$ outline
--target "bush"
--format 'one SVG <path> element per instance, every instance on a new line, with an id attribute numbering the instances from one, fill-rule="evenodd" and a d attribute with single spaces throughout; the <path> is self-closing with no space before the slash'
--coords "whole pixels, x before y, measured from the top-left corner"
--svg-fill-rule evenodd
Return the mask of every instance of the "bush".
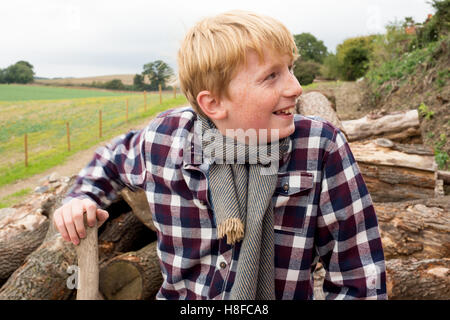
<path id="1" fill-rule="evenodd" d="M 316 76 L 320 74 L 320 69 L 321 65 L 319 63 L 312 61 L 303 61 L 299 60 L 295 62 L 294 70 L 294 74 L 300 83 L 302 85 L 306 85 L 311 84 L 314 80 Z"/>
<path id="2" fill-rule="evenodd" d="M 345 80 L 353 81 L 365 75 L 365 74 L 369 68 L 369 61 L 372 54 L 374 43 L 378 36 L 374 35 L 362 37 L 350 38 L 337 46 L 337 51 L 336 55 L 338 62 L 339 76 Z"/>
<path id="3" fill-rule="evenodd" d="M 339 63 L 337 58 L 335 54 L 329 54 L 324 60 L 323 64 L 320 69 L 320 74 L 326 79 L 331 80 L 335 80 L 339 79 Z"/>
<path id="4" fill-rule="evenodd" d="M 369 49 L 362 47 L 353 47 L 348 50 L 344 58 L 342 66 L 342 74 L 345 80 L 353 81 L 365 75 L 368 69 L 369 63 Z"/>
<path id="5" fill-rule="evenodd" d="M 126 88 L 120 79 L 114 79 L 105 83 L 104 88 L 114 90 L 123 90 Z"/>

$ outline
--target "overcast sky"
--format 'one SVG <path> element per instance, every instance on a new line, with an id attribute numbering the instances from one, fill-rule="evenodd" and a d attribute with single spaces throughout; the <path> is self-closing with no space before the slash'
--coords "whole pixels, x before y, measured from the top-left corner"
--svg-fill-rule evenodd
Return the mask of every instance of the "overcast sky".
<path id="1" fill-rule="evenodd" d="M 176 70 L 176 54 L 179 44 L 187 30 L 200 18 L 235 9 L 249 10 L 259 13 L 273 16 L 284 23 L 293 34 L 309 32 L 324 43 L 330 51 L 335 52 L 336 46 L 346 38 L 384 32 L 386 23 L 412 16 L 418 22 L 423 22 L 434 10 L 427 0 L 272 0 L 227 0 L 223 1 L 209 0 L 129 0 L 123 1 L 107 0 L 0 0 L 0 68 L 4 68 L 20 60 L 25 60 L 33 64 L 36 76 L 47 77 L 78 77 L 117 74 L 140 73 L 144 64 L 159 59 L 166 61 Z"/>

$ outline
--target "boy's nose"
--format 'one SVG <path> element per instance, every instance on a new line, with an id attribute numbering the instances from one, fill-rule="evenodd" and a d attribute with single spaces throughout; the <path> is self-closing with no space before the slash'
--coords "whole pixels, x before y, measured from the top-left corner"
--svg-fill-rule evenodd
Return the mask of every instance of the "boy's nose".
<path id="1" fill-rule="evenodd" d="M 285 95 L 288 97 L 293 97 L 297 98 L 298 97 L 302 94 L 303 90 L 299 82 L 295 76 L 296 75 L 291 74 L 288 80 L 288 82 L 286 86 Z"/>

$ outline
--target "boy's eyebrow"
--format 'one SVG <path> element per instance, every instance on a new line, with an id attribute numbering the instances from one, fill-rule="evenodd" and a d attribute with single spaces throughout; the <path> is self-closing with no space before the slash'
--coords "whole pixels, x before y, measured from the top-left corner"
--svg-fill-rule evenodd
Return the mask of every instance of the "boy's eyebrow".
<path id="1" fill-rule="evenodd" d="M 282 62 L 276 62 L 266 67 L 262 68 L 260 72 L 258 72 L 258 76 L 262 76 L 270 72 L 275 69 L 284 67 Z"/>

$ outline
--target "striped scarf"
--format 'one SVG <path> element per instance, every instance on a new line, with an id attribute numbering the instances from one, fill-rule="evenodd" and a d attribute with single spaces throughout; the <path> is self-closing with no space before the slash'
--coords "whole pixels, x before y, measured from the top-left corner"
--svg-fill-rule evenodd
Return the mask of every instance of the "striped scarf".
<path id="1" fill-rule="evenodd" d="M 236 276 L 231 292 L 231 300 L 275 300 L 274 243 L 274 229 L 272 199 L 276 186 L 279 160 L 290 147 L 290 139 L 286 138 L 269 144 L 251 146 L 237 142 L 233 139 L 220 134 L 213 122 L 199 115 L 202 126 L 203 139 L 202 144 L 204 156 L 212 162 L 209 171 L 209 184 L 217 227 L 219 240 L 226 236 L 228 244 L 233 245 L 237 242 L 242 241 Z M 208 141 L 205 137 L 206 130 L 216 133 L 214 141 Z M 271 146 L 275 149 L 275 153 L 271 153 Z M 235 159 L 230 165 L 230 159 Z"/>

